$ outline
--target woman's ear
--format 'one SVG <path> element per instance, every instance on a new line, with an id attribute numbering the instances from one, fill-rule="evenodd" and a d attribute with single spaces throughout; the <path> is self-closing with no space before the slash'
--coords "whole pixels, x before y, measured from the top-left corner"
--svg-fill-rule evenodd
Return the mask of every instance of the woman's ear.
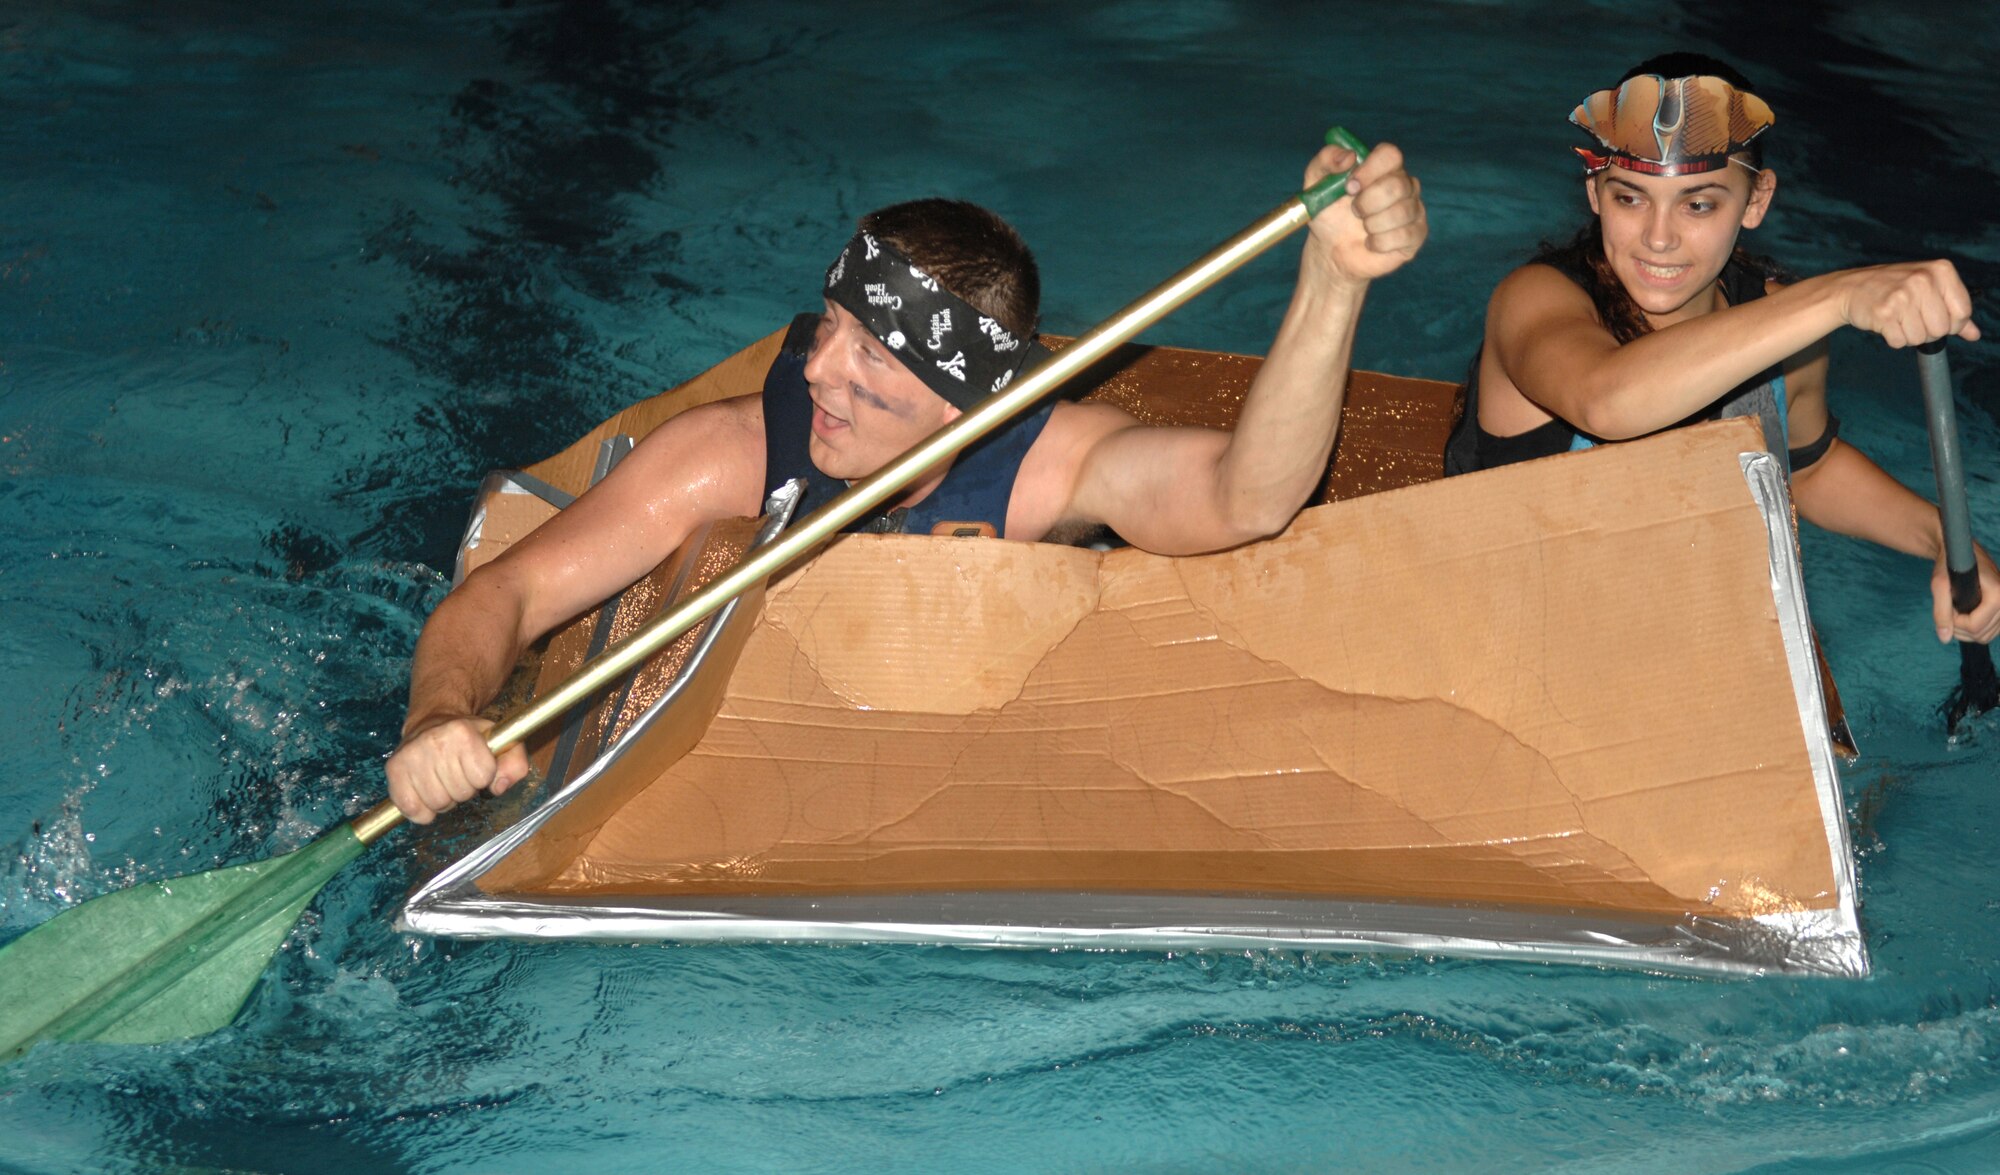
<path id="1" fill-rule="evenodd" d="M 1747 229 L 1756 229 L 1767 214 L 1777 186 L 1776 173 L 1769 169 L 1762 169 L 1757 172 L 1749 202 L 1741 226 Z"/>
<path id="2" fill-rule="evenodd" d="M 1586 176 L 1583 182 L 1591 211 L 1594 216 L 1601 215 L 1599 203 L 1598 185 L 1595 176 Z"/>

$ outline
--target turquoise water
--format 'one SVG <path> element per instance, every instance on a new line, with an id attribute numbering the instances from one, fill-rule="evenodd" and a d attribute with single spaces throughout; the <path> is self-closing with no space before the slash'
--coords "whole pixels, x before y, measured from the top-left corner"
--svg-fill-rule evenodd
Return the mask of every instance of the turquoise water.
<path id="1" fill-rule="evenodd" d="M 813 303 L 820 269 L 860 211 L 917 194 L 963 194 L 1007 213 L 1042 253 L 1051 330 L 1085 327 L 1281 199 L 1328 121 L 1403 143 L 1427 187 L 1435 233 L 1420 262 L 1373 292 L 1356 359 L 1372 369 L 1455 378 L 1470 352 L 1486 292 L 1538 236 L 1566 231 L 1580 213 L 1563 113 L 1586 92 L 1663 47 L 1718 49 L 1744 66 L 1778 107 L 1779 209 L 1756 243 L 1804 272 L 1948 252 L 1996 310 L 2000 15 L 1988 4 L 1729 11 L 1726 5 L 1120 3 L 1064 6 L 449 4 L 374 3 L 320 13 L 285 5 L 14 4 L 0 17 L 0 657 L 0 938 L 110 888 L 288 848 L 376 799 L 408 661 L 480 472 L 542 457 L 624 403 L 699 371 Z M 18 1171 L 1145 1170 L 1979 1171 L 2000 1168 L 1999 718 L 1951 746 L 1933 710 L 1957 671 L 1929 635 L 1923 566 L 1839 539 L 1807 535 L 1807 585 L 1867 758 L 1849 773 L 1874 980 L 1709 982 L 1559 967 L 1286 953 L 1175 956 L 867 948 L 638 948 L 426 941 L 394 934 L 391 914 L 430 856 L 423 835 L 400 835 L 334 880 L 230 1030 L 173 1046 L 42 1046 L 0 1080 L 0 1167 Z M 1848 436 L 1913 485 L 1929 476 L 1912 362 L 1856 337 L 1836 346 L 1835 403 Z M 1290 289 L 1288 247 L 1153 331 L 1156 342 L 1261 351 Z M 1985 347 L 1957 347 L 1976 526 L 2000 538 L 1995 448 L 2000 369 Z"/>

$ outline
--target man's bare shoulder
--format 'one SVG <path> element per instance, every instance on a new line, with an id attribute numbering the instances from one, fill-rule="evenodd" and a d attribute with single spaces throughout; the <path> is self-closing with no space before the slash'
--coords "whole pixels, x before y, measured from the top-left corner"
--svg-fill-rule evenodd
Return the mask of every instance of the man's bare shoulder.
<path id="1" fill-rule="evenodd" d="M 489 582 L 505 584 L 521 598 L 525 628 L 538 634 L 627 586 L 668 556 L 701 522 L 759 513 L 764 462 L 761 406 L 754 396 L 710 403 L 685 410 L 656 427 L 600 482 L 481 570 Z"/>
<path id="2" fill-rule="evenodd" d="M 1101 402 L 1084 400 L 1080 401 L 1060 401 L 1054 407 L 1037 446 L 1047 441 L 1059 447 L 1070 445 L 1086 439 L 1094 439 L 1115 431 L 1142 423 L 1136 417 L 1115 405 Z"/>
<path id="3" fill-rule="evenodd" d="M 1109 435 L 1142 424 L 1129 413 L 1113 405 L 1086 401 L 1064 401 L 1056 404 L 1041 434 L 1025 456 L 1018 481 L 1024 479 L 1059 482 L 1066 489 L 1095 445 Z"/>
<path id="4" fill-rule="evenodd" d="M 752 394 L 709 402 L 680 412 L 651 430 L 599 490 L 624 510 L 689 512 L 696 519 L 757 514 L 760 505 L 765 456 L 762 397 Z"/>
<path id="5" fill-rule="evenodd" d="M 1056 404 L 1044 428 L 1023 459 L 1010 501 L 1006 537 L 1030 540 L 1048 540 L 1051 532 L 1065 523 L 1078 476 L 1089 455 L 1105 437 L 1142 424 L 1134 416 L 1112 405 L 1086 401 L 1063 401 Z"/>
<path id="6" fill-rule="evenodd" d="M 633 455 L 634 460 L 644 456 L 656 459 L 670 453 L 682 458 L 692 451 L 708 457 L 727 458 L 739 450 L 754 451 L 761 462 L 763 449 L 764 415 L 761 395 L 753 393 L 704 403 L 684 410 L 657 425 L 640 442 Z"/>
<path id="7" fill-rule="evenodd" d="M 684 431 L 717 432 L 753 432 L 761 442 L 764 415 L 762 393 L 750 393 L 712 401 L 686 409 L 658 426 L 654 433 L 674 427 Z"/>

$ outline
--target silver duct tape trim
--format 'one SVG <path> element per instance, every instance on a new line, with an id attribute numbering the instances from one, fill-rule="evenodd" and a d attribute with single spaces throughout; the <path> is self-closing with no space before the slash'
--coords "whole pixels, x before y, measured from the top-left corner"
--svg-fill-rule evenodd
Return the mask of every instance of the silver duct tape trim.
<path id="1" fill-rule="evenodd" d="M 466 938 L 565 938 L 621 942 L 667 940 L 695 943 L 889 943 L 992 948 L 1178 950 L 1312 950 L 1429 955 L 1635 967 L 1665 972 L 1743 976 L 1828 970 L 1779 930 L 1759 923 L 1696 919 L 1649 921 L 1596 912 L 1537 911 L 1289 898 L 1202 895 L 1002 892 L 817 898 L 752 898 L 702 902 L 652 898 L 566 898 L 446 900 L 424 910 L 424 932 Z"/>
<path id="2" fill-rule="evenodd" d="M 430 909 L 450 902 L 486 900 L 476 886 L 477 879 L 535 833 L 624 755 L 630 746 L 685 693 L 723 633 L 736 621 L 741 600 L 732 600 L 719 609 L 677 675 L 662 696 L 630 725 L 626 732 L 568 784 L 547 798 L 527 815 L 438 874 L 407 901 L 396 925 L 401 931 L 423 933 L 449 933 L 429 926 Z M 793 480 L 775 490 L 766 501 L 766 520 L 753 539 L 753 546 L 763 546 L 777 536 L 789 522 L 804 491 L 804 479 Z"/>
<path id="3" fill-rule="evenodd" d="M 1761 918 L 1777 932 L 1791 935 L 1800 948 L 1818 959 L 1812 969 L 1859 978 L 1871 970 L 1860 925 L 1854 860 L 1818 659 L 1815 653 L 1785 470 L 1775 455 L 1761 450 L 1739 454 L 1739 465 L 1767 527 L 1772 592 L 1825 832 L 1837 901 L 1834 911 L 1772 915 Z"/>
<path id="4" fill-rule="evenodd" d="M 497 470 L 488 473 L 479 486 L 474 499 L 475 504 L 455 555 L 452 587 L 458 586 L 465 578 L 465 560 L 467 552 L 477 548 L 483 536 L 483 528 L 486 517 L 486 504 L 490 497 L 500 494 L 527 494 L 540 498 L 558 510 L 565 509 L 576 497 L 536 477 L 520 471 Z M 620 435 L 605 445 L 622 440 L 629 452 L 631 438 Z"/>
<path id="5" fill-rule="evenodd" d="M 1853 866 L 1782 473 L 1769 453 L 1743 454 L 1742 469 L 1767 528 L 1772 589 L 1839 890 L 1837 910 L 1733 919 L 1652 920 L 1597 911 L 1558 911 L 1199 894 L 991 893 L 709 899 L 487 896 L 476 887 L 477 876 L 527 838 L 554 809 L 587 784 L 587 777 L 435 880 L 408 903 L 398 924 L 405 931 L 454 937 L 729 943 L 889 943 L 1030 949 L 1237 950 L 1286 949 L 1392 953 L 1617 966 L 1677 973 L 1742 976 L 1784 973 L 1861 977 L 1870 969 L 1856 914 Z"/>
<path id="6" fill-rule="evenodd" d="M 616 434 L 601 442 L 591 478 L 592 487 L 603 480 L 623 459 L 631 454 L 635 447 L 634 438 L 626 434 Z"/>

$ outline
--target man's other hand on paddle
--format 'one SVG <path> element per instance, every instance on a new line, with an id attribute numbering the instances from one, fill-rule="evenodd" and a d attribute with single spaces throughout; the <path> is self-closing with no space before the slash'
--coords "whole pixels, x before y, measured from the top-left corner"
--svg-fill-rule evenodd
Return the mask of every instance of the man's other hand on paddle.
<path id="1" fill-rule="evenodd" d="M 480 790 L 500 795 L 528 773 L 529 767 L 525 749 L 517 743 L 496 759 L 486 745 L 486 735 L 495 723 L 481 718 L 437 719 L 406 733 L 405 740 L 385 765 L 391 797 L 411 822 L 428 825 L 440 813 L 473 798 Z"/>

